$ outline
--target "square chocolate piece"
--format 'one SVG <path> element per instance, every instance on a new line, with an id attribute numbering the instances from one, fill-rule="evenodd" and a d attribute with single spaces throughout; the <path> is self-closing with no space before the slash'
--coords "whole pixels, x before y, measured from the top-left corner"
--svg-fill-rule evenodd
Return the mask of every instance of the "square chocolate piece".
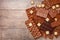
<path id="1" fill-rule="evenodd" d="M 53 19 L 58 13 L 58 11 L 57 10 L 49 9 L 49 14 Z"/>
<path id="2" fill-rule="evenodd" d="M 36 15 L 36 11 L 37 12 L 35 7 L 31 7 L 31 8 L 26 9 L 27 15 L 29 19 L 34 17 Z"/>
<path id="3" fill-rule="evenodd" d="M 49 10 L 47 10 L 44 8 L 37 8 L 37 11 L 36 15 L 44 18 L 48 18 L 47 17 Z"/>

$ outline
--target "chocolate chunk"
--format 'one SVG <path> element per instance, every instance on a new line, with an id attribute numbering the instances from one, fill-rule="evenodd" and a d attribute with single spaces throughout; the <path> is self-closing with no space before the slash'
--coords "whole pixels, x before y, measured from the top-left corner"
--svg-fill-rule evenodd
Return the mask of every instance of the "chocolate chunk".
<path id="1" fill-rule="evenodd" d="M 60 14 L 56 15 L 54 19 L 57 18 L 57 21 L 53 21 L 51 24 L 52 27 L 55 27 L 60 25 L 60 15 L 58 15 Z"/>
<path id="2" fill-rule="evenodd" d="M 55 21 L 50 24 L 52 25 L 50 26 L 55 27 L 60 25 L 60 20 L 56 21 Z"/>
<path id="3" fill-rule="evenodd" d="M 60 20 L 60 14 L 58 14 L 58 16 L 57 14 L 55 18 L 57 18 L 57 21 Z"/>
<path id="4" fill-rule="evenodd" d="M 57 10 L 50 9 L 49 11 L 49 15 L 53 18 L 58 14 Z"/>
<path id="5" fill-rule="evenodd" d="M 29 19 L 34 17 L 36 15 L 36 11 L 37 12 L 35 7 L 31 7 L 31 8 L 26 9 L 27 15 Z"/>
<path id="6" fill-rule="evenodd" d="M 36 15 L 44 18 L 47 18 L 48 12 L 49 11 L 44 8 L 37 8 L 37 12 Z"/>
<path id="7" fill-rule="evenodd" d="M 49 8 L 56 4 L 60 3 L 60 0 L 56 1 L 58 0 L 44 0 L 43 2 L 46 6 L 46 8 Z"/>
<path id="8" fill-rule="evenodd" d="M 33 19 L 36 24 L 39 23 L 43 24 L 41 23 L 43 23 L 45 19 L 39 16 L 34 16 L 34 19 Z"/>
<path id="9" fill-rule="evenodd" d="M 60 14 L 60 8 L 55 9 L 59 12 L 57 13 Z"/>
<path id="10" fill-rule="evenodd" d="M 33 20 L 28 20 L 24 23 L 26 23 L 28 29 L 31 29 L 29 30 L 35 39 L 36 38 L 37 38 L 41 36 L 41 33 L 36 25 Z M 30 23 L 32 23 L 32 26 L 29 26 L 29 22 Z M 31 25 L 31 24 L 30 24 L 30 25 Z"/>
<path id="11" fill-rule="evenodd" d="M 60 26 L 57 26 L 54 30 L 54 32 L 57 32 L 59 34 L 56 36 L 60 36 Z"/>
<path id="12" fill-rule="evenodd" d="M 53 34 L 46 36 L 50 38 L 48 39 L 53 39 L 54 35 Z"/>
<path id="13" fill-rule="evenodd" d="M 44 22 L 40 27 L 41 30 L 45 31 L 49 30 L 48 31 L 52 32 L 54 29 L 55 28 L 52 28 L 50 23 L 48 22 Z"/>
<path id="14" fill-rule="evenodd" d="M 45 8 L 48 9 L 51 7 L 48 1 L 49 0 L 45 0 L 41 3 L 44 4 L 45 4 Z"/>

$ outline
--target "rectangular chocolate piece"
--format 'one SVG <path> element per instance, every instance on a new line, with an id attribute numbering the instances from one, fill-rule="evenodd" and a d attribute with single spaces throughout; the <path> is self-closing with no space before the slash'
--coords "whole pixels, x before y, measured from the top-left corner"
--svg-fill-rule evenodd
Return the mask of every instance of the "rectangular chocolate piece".
<path id="1" fill-rule="evenodd" d="M 51 25 L 53 27 L 59 26 L 60 24 L 60 14 L 58 14 L 58 16 L 57 14 L 55 18 L 57 18 L 57 21 L 52 22 Z"/>
<path id="2" fill-rule="evenodd" d="M 37 11 L 36 15 L 44 18 L 48 18 L 47 17 L 49 10 L 47 10 L 44 8 L 37 8 Z"/>
<path id="3" fill-rule="evenodd" d="M 27 26 L 27 27 L 31 33 L 34 38 L 39 38 L 41 35 L 41 33 L 38 28 L 33 21 L 34 20 L 29 20 L 31 19 L 28 20 L 25 22 Z M 29 27 L 29 22 L 30 23 L 33 23 L 31 24 L 30 25 Z"/>
<path id="4" fill-rule="evenodd" d="M 34 17 L 36 15 L 36 11 L 37 12 L 35 7 L 31 7 L 31 8 L 26 9 L 26 12 L 29 19 Z"/>
<path id="5" fill-rule="evenodd" d="M 60 26 L 57 26 L 54 31 L 57 31 L 59 36 L 60 36 Z"/>
<path id="6" fill-rule="evenodd" d="M 48 31 L 53 31 L 53 29 L 50 24 L 50 22 L 45 22 L 41 25 L 40 29 L 44 31 L 50 30 Z"/>
<path id="7" fill-rule="evenodd" d="M 60 25 L 60 20 L 56 21 L 55 21 L 50 24 L 52 25 L 50 26 L 55 27 Z"/>
<path id="8" fill-rule="evenodd" d="M 56 14 L 57 21 L 60 20 L 60 14 L 58 14 L 57 16 Z"/>
<path id="9" fill-rule="evenodd" d="M 45 19 L 41 17 L 37 16 L 33 16 L 35 17 L 33 18 L 35 23 L 41 23 L 42 24 L 43 23 Z"/>

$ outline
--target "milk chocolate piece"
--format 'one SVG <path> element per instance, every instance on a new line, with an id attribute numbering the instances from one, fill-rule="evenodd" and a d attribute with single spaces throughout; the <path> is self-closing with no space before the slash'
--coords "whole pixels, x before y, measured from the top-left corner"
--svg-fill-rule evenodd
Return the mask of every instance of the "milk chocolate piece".
<path id="1" fill-rule="evenodd" d="M 44 0 L 43 2 L 42 0 L 42 4 L 45 4 L 45 8 L 48 9 L 51 7 L 49 3 L 49 2 Z"/>
<path id="2" fill-rule="evenodd" d="M 53 39 L 54 35 L 53 34 L 46 36 L 50 38 L 48 39 Z"/>
<path id="3" fill-rule="evenodd" d="M 28 31 L 30 31 L 34 38 L 39 38 L 41 35 L 41 33 L 38 28 L 34 22 L 35 21 L 28 19 L 30 20 L 28 20 L 25 22 L 27 26 L 28 29 L 31 29 Z M 32 23 L 32 26 L 29 26 L 29 23 Z"/>
<path id="4" fill-rule="evenodd" d="M 44 18 L 48 18 L 47 17 L 49 11 L 44 8 L 37 8 L 37 12 L 36 15 Z"/>
<path id="5" fill-rule="evenodd" d="M 58 14 L 58 16 L 57 14 L 55 18 L 57 18 L 57 21 L 60 20 L 60 14 Z"/>
<path id="6" fill-rule="evenodd" d="M 52 9 L 52 6 L 56 6 L 58 4 L 60 5 L 60 0 L 57 1 L 57 0 L 45 0 L 42 2 L 44 5 L 43 6 L 45 5 L 45 7 L 43 8 L 41 7 L 41 8 L 38 8 L 38 7 L 31 7 L 31 8 L 26 9 L 27 15 L 28 16 L 29 20 L 26 21 L 25 23 L 26 23 L 27 27 L 29 30 L 30 31 L 34 38 L 39 38 L 39 37 L 44 36 L 45 38 L 48 37 L 51 38 L 52 40 L 53 36 L 56 36 L 54 35 L 54 31 L 57 31 L 59 36 L 60 35 L 60 31 L 59 30 L 60 30 L 60 9 L 59 8 L 56 8 L 56 9 Z M 48 34 L 46 34 L 46 31 L 49 31 L 49 33 Z M 45 20 L 46 18 L 47 20 Z M 39 22 L 40 24 L 38 24 Z M 48 19 L 47 18 L 48 18 Z M 57 19 L 56 18 L 57 18 Z M 38 25 L 37 25 L 38 24 Z"/>
<path id="7" fill-rule="evenodd" d="M 31 8 L 26 9 L 27 15 L 29 19 L 34 17 L 36 15 L 36 11 L 37 12 L 35 7 L 31 7 Z M 32 11 L 32 13 L 29 12 Z"/>
<path id="8" fill-rule="evenodd" d="M 43 24 L 41 23 L 43 23 L 45 19 L 39 16 L 34 16 L 34 19 L 33 19 L 36 24 L 39 23 Z"/>
<path id="9" fill-rule="evenodd" d="M 42 34 L 42 37 L 47 38 L 46 33 L 44 31 L 40 30 Z"/>
<path id="10" fill-rule="evenodd" d="M 53 18 L 48 14 L 47 18 L 49 18 L 49 22 L 51 23 L 55 21 L 54 18 Z"/>
<path id="11" fill-rule="evenodd" d="M 59 12 L 57 13 L 60 14 L 60 8 L 55 9 Z"/>
<path id="12" fill-rule="evenodd" d="M 49 11 L 49 15 L 53 18 L 58 14 L 57 10 L 50 9 Z"/>
<path id="13" fill-rule="evenodd" d="M 43 2 L 47 7 L 45 8 L 49 8 L 56 4 L 60 3 L 60 0 L 56 1 L 58 0 L 44 0 Z"/>
<path id="14" fill-rule="evenodd" d="M 57 26 L 54 30 L 54 32 L 57 32 L 59 34 L 56 36 L 60 36 L 60 26 Z"/>
<path id="15" fill-rule="evenodd" d="M 50 26 L 55 27 L 60 25 L 60 20 L 56 21 L 55 21 L 50 24 L 52 25 Z"/>

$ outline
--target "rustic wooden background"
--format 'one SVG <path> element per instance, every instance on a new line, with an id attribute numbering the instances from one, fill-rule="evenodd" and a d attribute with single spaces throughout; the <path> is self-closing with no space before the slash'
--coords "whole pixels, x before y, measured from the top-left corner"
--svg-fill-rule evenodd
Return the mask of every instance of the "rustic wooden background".
<path id="1" fill-rule="evenodd" d="M 27 7 L 28 8 L 31 7 L 30 2 L 30 0 L 0 0 L 0 40 L 34 40 L 33 36 L 31 35 L 25 24 L 25 21 L 28 19 L 25 11 Z M 36 40 L 47 40 L 49 39 L 40 38 L 38 39 Z M 55 37 L 54 40 L 60 40 L 60 38 L 56 39 Z M 39 0 L 41 1 L 43 0 Z M 37 0 L 35 0 L 35 1 L 36 1 Z"/>

